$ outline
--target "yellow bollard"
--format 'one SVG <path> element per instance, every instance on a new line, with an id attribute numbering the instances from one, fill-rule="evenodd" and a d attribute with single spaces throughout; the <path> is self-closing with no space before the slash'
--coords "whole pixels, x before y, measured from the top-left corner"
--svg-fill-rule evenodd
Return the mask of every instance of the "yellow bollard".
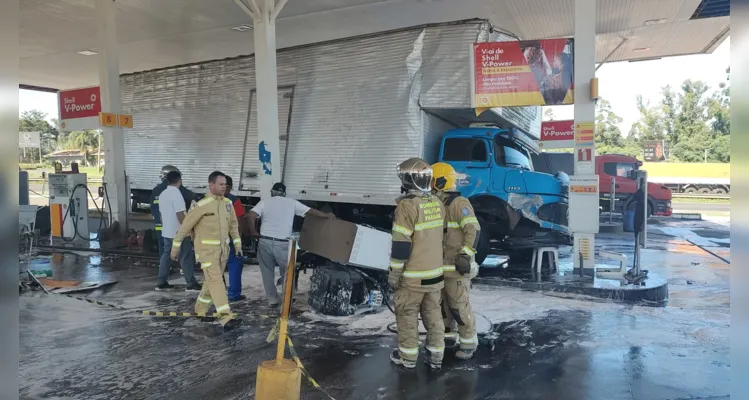
<path id="1" fill-rule="evenodd" d="M 291 301 L 296 260 L 296 243 L 294 239 L 289 239 L 289 260 L 286 271 L 286 276 L 284 282 L 284 294 L 278 338 L 277 352 L 275 360 L 262 361 L 258 368 L 257 373 L 255 396 L 255 400 L 300 400 L 301 372 L 295 361 L 284 358 L 285 354 L 285 346 L 287 338 L 288 318 L 291 307 Z"/>

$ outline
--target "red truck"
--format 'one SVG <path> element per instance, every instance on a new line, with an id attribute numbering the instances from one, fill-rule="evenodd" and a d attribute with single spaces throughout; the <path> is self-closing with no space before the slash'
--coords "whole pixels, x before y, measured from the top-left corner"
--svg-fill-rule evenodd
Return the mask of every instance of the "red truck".
<path id="1" fill-rule="evenodd" d="M 600 206 L 602 211 L 608 212 L 610 208 L 611 184 L 613 178 L 615 178 L 615 205 L 614 212 L 621 213 L 627 208 L 637 188 L 637 183 L 629 177 L 630 172 L 642 166 L 642 162 L 630 156 L 615 154 L 605 154 L 596 157 L 596 173 L 599 177 Z M 574 168 L 573 153 L 540 153 L 533 156 L 534 170 L 554 174 L 561 171 L 573 176 Z M 671 216 L 673 211 L 671 202 L 672 192 L 668 187 L 654 183 L 648 183 L 648 214 L 658 216 Z"/>

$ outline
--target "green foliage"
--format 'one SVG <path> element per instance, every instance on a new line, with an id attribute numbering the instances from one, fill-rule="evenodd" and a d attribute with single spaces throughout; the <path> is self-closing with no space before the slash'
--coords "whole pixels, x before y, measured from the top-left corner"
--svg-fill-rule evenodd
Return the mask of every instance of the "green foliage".
<path id="1" fill-rule="evenodd" d="M 56 127 L 46 120 L 47 115 L 39 110 L 24 111 L 19 120 L 19 132 L 40 132 L 41 146 L 42 153 L 46 154 L 55 150 L 60 133 Z M 27 149 L 27 160 L 30 161 L 31 156 L 35 151 L 34 149 Z M 38 151 L 36 151 L 36 160 L 38 161 Z M 23 150 L 19 148 L 20 154 L 23 154 Z"/>
<path id="2" fill-rule="evenodd" d="M 728 83 L 730 79 L 730 68 L 728 68 L 726 81 L 719 85 L 719 90 L 712 92 L 704 82 L 687 80 L 676 90 L 669 86 L 661 88 L 661 99 L 655 104 L 646 103 L 641 96 L 637 96 L 637 106 L 640 113 L 640 119 L 632 125 L 625 139 L 615 136 L 616 129 L 611 125 L 622 121 L 612 111 L 608 102 L 602 99 L 597 106 L 596 136 L 598 154 L 617 153 L 638 156 L 642 154 L 642 141 L 655 140 L 664 140 L 667 144 L 667 154 L 670 161 L 693 162 L 711 162 L 726 163 L 730 161 L 730 88 Z"/>

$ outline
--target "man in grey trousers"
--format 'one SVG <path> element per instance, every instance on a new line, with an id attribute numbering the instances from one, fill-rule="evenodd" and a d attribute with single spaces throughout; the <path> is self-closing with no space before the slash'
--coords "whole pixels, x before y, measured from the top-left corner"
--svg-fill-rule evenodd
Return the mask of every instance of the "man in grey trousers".
<path id="1" fill-rule="evenodd" d="M 273 185 L 271 192 L 271 198 L 260 201 L 247 215 L 249 228 L 251 236 L 258 238 L 257 256 L 262 276 L 267 299 L 271 308 L 279 305 L 280 301 L 275 282 L 275 269 L 278 265 L 280 269 L 281 282 L 283 282 L 285 268 L 288 262 L 289 252 L 289 239 L 292 234 L 294 216 L 300 216 L 313 215 L 326 218 L 334 218 L 333 214 L 324 213 L 310 208 L 293 199 L 286 198 L 286 186 L 279 182 Z M 257 229 L 257 219 L 262 221 L 259 233 Z"/>

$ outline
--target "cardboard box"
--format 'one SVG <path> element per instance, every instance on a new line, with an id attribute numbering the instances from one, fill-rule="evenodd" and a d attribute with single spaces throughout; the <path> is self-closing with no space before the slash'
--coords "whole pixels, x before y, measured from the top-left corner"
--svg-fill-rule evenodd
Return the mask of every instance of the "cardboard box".
<path id="1" fill-rule="evenodd" d="M 389 267 L 389 262 L 391 242 L 391 237 L 389 233 L 366 227 L 349 222 L 336 219 L 307 216 L 302 227 L 299 242 L 299 248 L 345 265 L 351 265 L 368 268 L 387 271 Z"/>

